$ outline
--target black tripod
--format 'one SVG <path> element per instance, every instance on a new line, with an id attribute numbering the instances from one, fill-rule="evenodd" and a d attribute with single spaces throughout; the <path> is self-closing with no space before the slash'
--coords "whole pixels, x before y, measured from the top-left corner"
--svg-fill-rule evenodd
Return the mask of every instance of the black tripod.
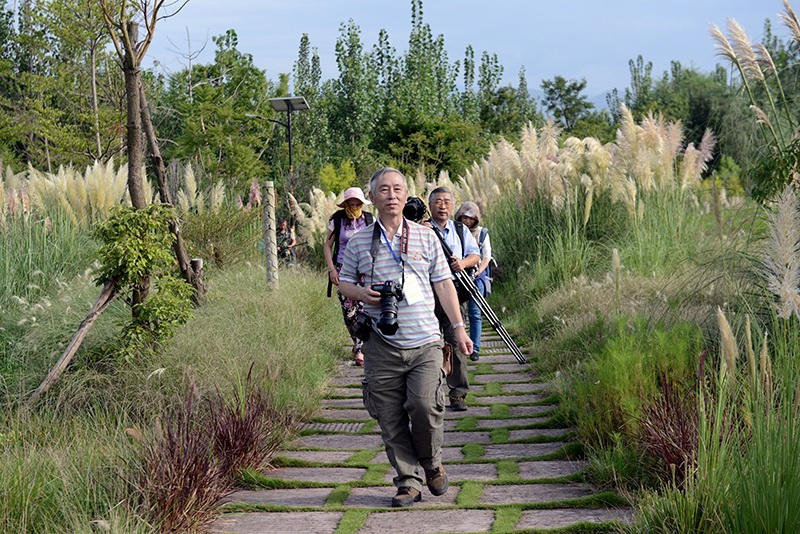
<path id="1" fill-rule="evenodd" d="M 475 284 L 470 274 L 463 270 L 462 271 L 453 273 L 456 278 L 468 292 L 472 301 L 476 303 L 480 309 L 484 317 L 486 317 L 492 327 L 498 334 L 520 364 L 526 364 L 526 359 L 520 349 L 516 344 Z M 439 230 L 433 222 L 431 226 L 439 239 L 448 258 L 453 257 L 452 251 L 445 241 Z"/>

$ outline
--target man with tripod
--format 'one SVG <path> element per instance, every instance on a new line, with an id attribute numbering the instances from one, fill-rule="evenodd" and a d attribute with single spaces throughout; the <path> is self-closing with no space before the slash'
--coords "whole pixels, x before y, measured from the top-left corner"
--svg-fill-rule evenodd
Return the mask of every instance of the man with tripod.
<path id="1" fill-rule="evenodd" d="M 364 302 L 366 340 L 362 348 L 365 355 L 365 377 L 362 385 L 364 404 L 370 415 L 379 421 L 387 455 L 396 472 L 394 482 L 398 489 L 391 503 L 395 507 L 404 507 L 420 501 L 423 479 L 432 495 L 441 496 L 448 490 L 448 478 L 441 463 L 444 411 L 442 342 L 438 322 L 434 314 L 434 292 L 446 315 L 453 321 L 453 337 L 459 351 L 472 352 L 472 343 L 464 327 L 456 293 L 442 248 L 431 230 L 404 218 L 403 212 L 408 196 L 405 178 L 397 169 L 381 168 L 370 179 L 370 198 L 378 212 L 377 221 L 354 235 L 348 243 L 339 277 L 339 290 L 344 296 Z M 363 276 L 364 286 L 358 285 Z"/>
<path id="2" fill-rule="evenodd" d="M 451 190 L 445 187 L 437 187 L 430 193 L 428 201 L 434 229 L 453 254 L 448 260 L 452 272 L 456 273 L 476 267 L 480 260 L 480 251 L 475 239 L 467 227 L 450 219 L 454 209 L 454 196 Z M 450 408 L 455 411 L 467 410 L 465 398 L 469 390 L 466 356 L 472 352 L 465 353 L 461 351 L 454 335 L 456 331 L 448 316 L 437 300 L 435 313 L 440 322 L 444 340 L 452 345 L 454 350 L 453 371 L 447 379 L 449 389 L 449 400 Z M 466 302 L 470 299 L 463 287 L 459 294 L 459 302 Z M 455 281 L 455 274 L 451 277 Z"/>

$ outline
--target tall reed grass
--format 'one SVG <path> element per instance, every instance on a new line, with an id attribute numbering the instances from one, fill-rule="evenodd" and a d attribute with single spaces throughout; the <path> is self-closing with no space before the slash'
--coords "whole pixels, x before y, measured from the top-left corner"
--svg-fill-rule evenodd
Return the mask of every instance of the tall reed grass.
<path id="1" fill-rule="evenodd" d="M 87 269 L 95 258 L 96 245 L 88 231 L 78 226 L 60 210 L 53 210 L 48 217 L 37 214 L 8 219 L 5 225 L 0 225 L 0 309 L 7 307 L 13 301 L 20 302 L 25 305 L 34 304 L 43 298 L 52 295 L 59 286 Z"/>

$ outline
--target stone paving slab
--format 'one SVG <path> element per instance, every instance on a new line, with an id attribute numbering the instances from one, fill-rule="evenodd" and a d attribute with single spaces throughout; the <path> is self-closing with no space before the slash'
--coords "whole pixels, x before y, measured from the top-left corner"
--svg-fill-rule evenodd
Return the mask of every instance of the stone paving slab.
<path id="1" fill-rule="evenodd" d="M 483 459 L 502 459 L 531 458 L 553 453 L 563 447 L 566 444 L 562 442 L 555 442 L 551 443 L 536 443 L 514 444 L 507 444 L 485 445 Z"/>
<path id="2" fill-rule="evenodd" d="M 539 382 L 529 382 L 521 383 L 503 384 L 501 387 L 501 391 L 505 393 L 527 393 L 542 392 L 546 390 L 548 385 L 547 383 Z"/>
<path id="3" fill-rule="evenodd" d="M 553 429 L 529 429 L 511 430 L 509 433 L 509 440 L 514 441 L 544 436 L 549 437 L 562 437 L 570 433 L 573 430 L 569 428 L 557 428 Z"/>
<path id="4" fill-rule="evenodd" d="M 367 470 L 363 468 L 337 468 L 315 467 L 311 468 L 297 467 L 289 467 L 287 468 L 280 468 L 264 472 L 264 475 L 273 478 L 284 480 L 329 483 L 343 483 L 361 480 Z"/>
<path id="5" fill-rule="evenodd" d="M 565 527 L 580 522 L 601 523 L 614 521 L 624 523 L 630 522 L 632 518 L 632 511 L 628 508 L 610 509 L 564 509 L 524 510 L 515 528 L 519 530 L 528 529 L 547 529 Z"/>
<path id="6" fill-rule="evenodd" d="M 363 401 L 361 397 L 357 398 L 337 399 L 324 399 L 322 402 L 322 406 L 328 408 L 363 408 Z"/>
<path id="7" fill-rule="evenodd" d="M 301 488 L 297 489 L 282 489 L 260 490 L 253 491 L 247 490 L 241 490 L 235 492 L 221 500 L 221 503 L 239 503 L 254 504 L 275 505 L 297 507 L 320 507 L 324 506 L 333 488 Z"/>
<path id="8" fill-rule="evenodd" d="M 333 388 L 328 392 L 332 395 L 337 397 L 354 398 L 362 398 L 362 391 L 360 387 L 340 387 L 338 388 Z"/>
<path id="9" fill-rule="evenodd" d="M 331 420 L 346 420 L 361 421 L 370 420 L 371 418 L 365 409 L 358 410 L 356 409 L 322 409 L 316 413 L 314 417 L 316 419 Z"/>
<path id="10" fill-rule="evenodd" d="M 482 407 L 473 406 L 469 406 L 468 410 L 464 411 L 453 411 L 447 408 L 445 412 L 445 419 L 459 419 L 472 416 L 477 417 L 488 417 L 490 414 L 490 407 L 486 406 Z"/>
<path id="11" fill-rule="evenodd" d="M 460 447 L 450 447 L 446 446 L 442 448 L 442 461 L 445 462 L 461 461 L 464 459 L 464 455 Z M 370 463 L 389 463 L 388 457 L 386 455 L 385 451 L 380 451 Z"/>
<path id="12" fill-rule="evenodd" d="M 540 503 L 585 497 L 590 495 L 594 492 L 589 485 L 583 484 L 519 484 L 517 485 L 488 485 L 484 487 L 484 491 L 480 503 L 493 505 L 508 504 Z"/>
<path id="13" fill-rule="evenodd" d="M 511 352 L 506 346 L 495 348 L 488 348 L 484 349 L 482 345 L 480 353 L 482 357 L 485 354 L 499 353 L 500 354 L 507 354 Z M 524 351 L 523 352 L 524 355 Z"/>
<path id="14" fill-rule="evenodd" d="M 487 464 L 460 464 L 446 465 L 445 469 L 450 482 L 461 482 L 470 480 L 481 481 L 493 481 L 498 479 L 496 464 L 489 463 Z M 392 482 L 395 472 L 391 468 L 384 478 L 384 482 Z M 454 489 L 452 485 L 447 495 Z"/>
<path id="15" fill-rule="evenodd" d="M 351 377 L 363 377 L 364 373 L 363 368 L 349 365 L 340 366 L 339 371 L 340 376 Z"/>
<path id="16" fill-rule="evenodd" d="M 355 435 L 320 435 L 304 436 L 295 442 L 298 448 L 315 448 L 333 450 L 351 450 L 374 449 L 383 445 L 383 443 L 380 436 L 371 434 Z"/>
<path id="17" fill-rule="evenodd" d="M 482 350 L 480 353 L 480 358 L 478 362 L 468 362 L 472 365 L 476 365 L 481 363 L 498 364 L 515 364 L 515 370 L 524 370 L 528 368 L 527 364 L 519 364 L 515 357 L 511 354 L 485 354 Z"/>
<path id="18" fill-rule="evenodd" d="M 539 402 L 545 399 L 546 395 L 532 394 L 522 394 L 518 395 L 508 395 L 486 396 L 481 396 L 475 397 L 475 403 L 484 405 L 487 404 L 506 404 L 511 405 L 532 403 L 535 402 Z"/>
<path id="19" fill-rule="evenodd" d="M 525 373 L 497 373 L 493 374 L 476 374 L 474 382 L 478 383 L 501 382 L 506 383 L 531 382 L 532 378 L 531 376 Z"/>
<path id="20" fill-rule="evenodd" d="M 351 376 L 339 376 L 332 379 L 331 382 L 332 385 L 341 386 L 350 386 L 361 385 L 361 377 Z"/>
<path id="21" fill-rule="evenodd" d="M 391 500 L 397 491 L 394 485 L 386 486 L 363 488 L 353 488 L 344 505 L 348 507 L 367 508 L 391 507 Z M 459 489 L 457 486 L 451 486 L 446 494 L 438 497 L 430 494 L 425 487 L 422 491 L 422 500 L 414 505 L 414 507 L 443 506 L 455 504 Z M 392 477 L 388 476 L 388 482 L 391 482 Z"/>
<path id="22" fill-rule="evenodd" d="M 278 451 L 274 456 L 312 462 L 331 463 L 340 463 L 345 462 L 355 453 L 352 451 Z"/>
<path id="23" fill-rule="evenodd" d="M 495 361 L 492 361 L 493 365 L 492 368 L 495 372 L 499 372 L 503 373 L 508 372 L 515 372 L 528 371 L 530 368 L 530 366 L 526 364 L 519 364 L 515 359 L 513 363 L 495 363 Z"/>
<path id="24" fill-rule="evenodd" d="M 462 533 L 485 532 L 489 531 L 494 519 L 494 512 L 490 510 L 408 510 L 370 514 L 367 519 L 363 528 L 357 534 L 385 534 L 389 532 L 396 534 Z"/>
<path id="25" fill-rule="evenodd" d="M 448 446 L 459 445 L 463 445 L 469 443 L 491 443 L 491 439 L 488 432 L 469 431 L 467 432 L 444 432 L 444 444 Z"/>
<path id="26" fill-rule="evenodd" d="M 552 411 L 557 408 L 557 405 L 524 405 L 522 406 L 510 406 L 509 413 L 510 417 L 521 417 L 540 414 Z"/>
<path id="27" fill-rule="evenodd" d="M 208 526 L 207 532 L 215 534 L 227 533 L 246 534 L 263 534 L 267 532 L 277 532 L 276 525 L 280 525 L 280 533 L 299 533 L 332 534 L 336 529 L 344 513 L 340 512 L 257 512 L 255 513 L 246 513 L 224 514 Z"/>
<path id="28" fill-rule="evenodd" d="M 571 475 L 579 472 L 583 470 L 588 466 L 588 462 L 582 461 L 558 460 L 554 461 L 536 461 L 518 462 L 520 479 L 527 480 L 546 478 L 557 478 Z"/>
<path id="29" fill-rule="evenodd" d="M 537 417 L 535 418 L 521 418 L 499 419 L 480 419 L 476 421 L 477 428 L 482 429 L 490 429 L 507 427 L 512 426 L 524 426 L 534 424 L 543 423 L 549 420 L 549 417 Z"/>
<path id="30" fill-rule="evenodd" d="M 300 430 L 311 430 L 323 432 L 336 432 L 359 433 L 366 423 L 347 423 L 341 422 L 339 423 L 304 423 L 300 426 Z"/>

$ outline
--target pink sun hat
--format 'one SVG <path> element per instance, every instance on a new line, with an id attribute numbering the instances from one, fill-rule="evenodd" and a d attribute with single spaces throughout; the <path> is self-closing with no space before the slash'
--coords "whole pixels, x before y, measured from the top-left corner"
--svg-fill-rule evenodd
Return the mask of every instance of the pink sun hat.
<path id="1" fill-rule="evenodd" d="M 352 187 L 345 190 L 343 200 L 336 205 L 339 207 L 344 207 L 345 203 L 350 199 L 354 198 L 360 200 L 364 204 L 371 204 L 371 202 L 365 198 L 362 189 L 358 187 Z"/>

